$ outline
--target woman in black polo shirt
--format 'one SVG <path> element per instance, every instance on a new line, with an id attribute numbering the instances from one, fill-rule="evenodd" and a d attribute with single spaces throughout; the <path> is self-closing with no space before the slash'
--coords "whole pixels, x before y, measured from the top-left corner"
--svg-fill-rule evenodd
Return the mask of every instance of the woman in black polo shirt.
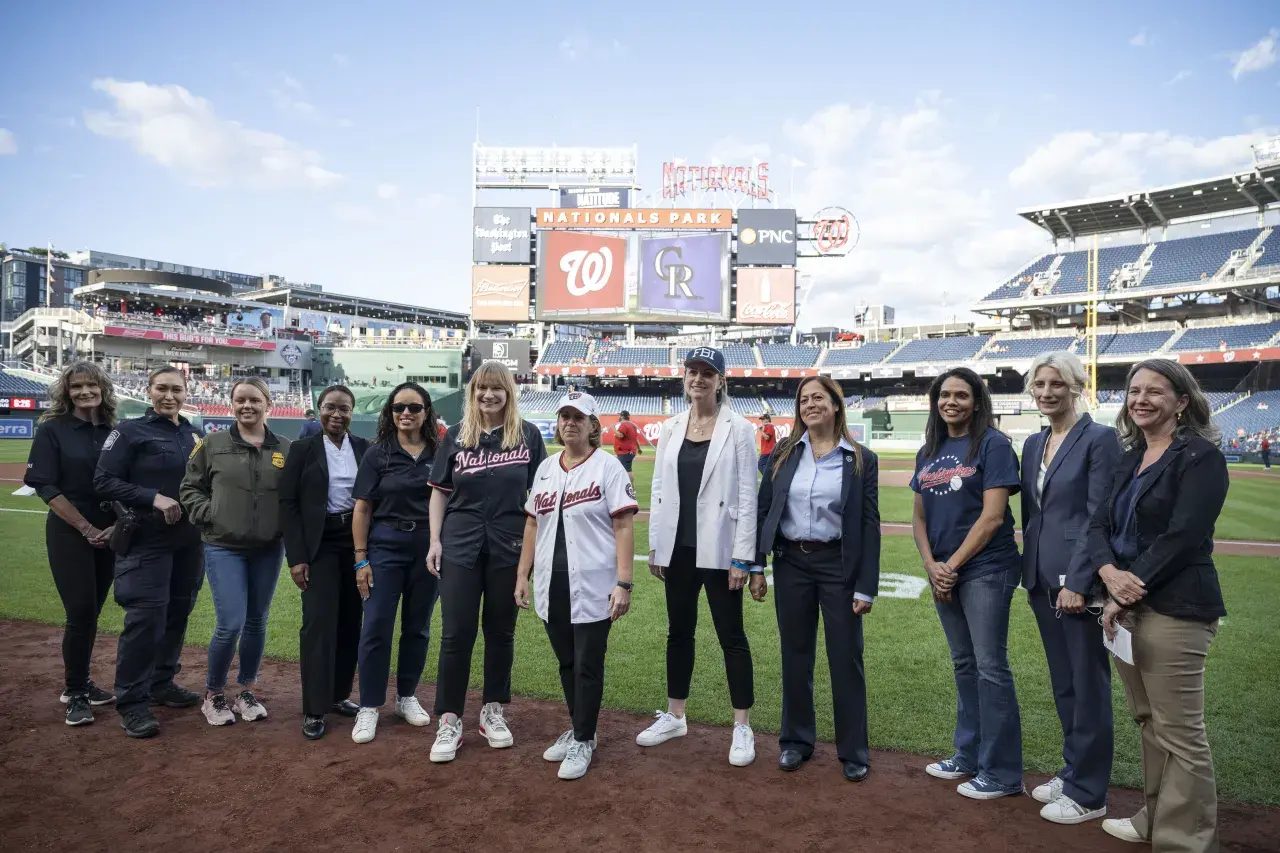
<path id="1" fill-rule="evenodd" d="M 360 704 L 352 736 L 355 743 L 367 743 L 375 738 L 380 706 L 385 704 L 396 612 L 403 596 L 395 714 L 415 726 L 427 726 L 431 719 L 414 694 L 425 666 L 431 618 L 438 592 L 437 578 L 427 570 L 430 472 L 437 442 L 436 424 L 429 393 L 412 381 L 398 385 L 388 397 L 380 415 L 375 443 L 369 447 L 360 464 L 353 492 L 356 499 L 352 524 L 357 585 L 365 605 L 358 660 Z"/>
<path id="2" fill-rule="evenodd" d="M 444 606 L 435 709 L 440 723 L 430 758 L 436 763 L 451 761 L 456 756 L 475 639 L 481 620 L 485 635 L 483 701 L 478 728 L 492 748 L 512 747 L 513 738 L 504 718 L 502 705 L 510 701 L 510 683 L 517 609 L 513 595 L 525 524 L 524 501 L 546 452 L 539 428 L 521 419 L 516 405 L 516 388 L 509 369 L 493 361 L 483 363 L 469 380 L 462 421 L 448 430 L 436 454 L 432 477 L 430 570 L 439 575 Z"/>
<path id="3" fill-rule="evenodd" d="M 103 510 L 92 483 L 99 453 L 115 422 L 116 401 L 111 380 L 98 365 L 83 362 L 67 367 L 50 388 L 51 407 L 42 417 L 31 449 L 24 481 L 50 507 L 46 522 L 46 543 L 50 567 L 67 618 L 62 644 L 65 685 L 60 701 L 66 704 L 66 725 L 77 726 L 95 722 L 91 707 L 114 702 L 114 694 L 95 685 L 90 678 L 90 661 L 96 637 L 98 618 L 113 580 L 115 554 L 106 547 L 113 522 L 111 514 Z"/>

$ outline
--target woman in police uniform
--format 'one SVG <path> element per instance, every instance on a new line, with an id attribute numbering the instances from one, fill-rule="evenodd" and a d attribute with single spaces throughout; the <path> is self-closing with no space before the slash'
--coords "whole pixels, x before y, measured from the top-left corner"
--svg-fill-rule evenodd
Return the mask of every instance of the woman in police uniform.
<path id="1" fill-rule="evenodd" d="M 192 452 L 180 494 L 181 502 L 189 518 L 201 530 L 206 567 L 216 615 L 215 629 L 209 646 L 205 698 L 201 709 L 211 726 L 231 725 L 238 714 L 245 722 L 267 718 L 267 711 L 253 691 L 264 652 L 267 620 L 282 562 L 278 485 L 290 442 L 269 430 L 266 418 L 271 405 L 269 389 L 261 379 L 248 378 L 235 381 L 229 394 L 235 420 L 230 429 L 211 434 Z M 234 700 L 229 704 L 224 693 L 231 662 L 238 645 L 239 663 Z"/>
<path id="2" fill-rule="evenodd" d="M 602 430 L 593 396 L 575 391 L 561 398 L 554 441 L 566 448 L 541 464 L 524 510 L 528 514 L 515 591 L 516 603 L 525 610 L 530 607 L 530 574 L 532 570 L 537 615 L 543 620 L 557 661 L 572 725 L 544 754 L 544 760 L 560 762 L 559 779 L 579 779 L 587 772 L 596 744 L 596 728 L 603 690 L 604 664 L 610 625 L 629 610 L 633 571 L 635 491 L 623 466 L 614 456 L 599 451 Z"/>
<path id="3" fill-rule="evenodd" d="M 115 565 L 115 600 L 126 612 L 117 650 L 115 692 L 124 732 L 132 738 L 148 738 L 159 733 L 159 725 L 148 704 L 185 708 L 201 704 L 199 695 L 175 683 L 188 619 L 203 580 L 203 552 L 198 531 L 184 515 L 178 497 L 187 462 L 201 435 L 181 413 L 187 394 L 186 377 L 176 368 L 166 365 L 150 373 L 147 389 L 152 405 L 140 419 L 122 422 L 107 438 L 97 464 L 93 485 L 98 495 L 137 513 L 139 523 L 125 554 L 117 554 Z"/>
<path id="4" fill-rule="evenodd" d="M 430 623 L 438 593 L 437 578 L 427 570 L 430 487 L 428 483 L 437 442 L 436 423 L 429 393 L 415 382 L 406 382 L 394 388 L 380 413 L 376 441 L 364 455 L 357 474 L 353 494 L 356 500 L 352 525 L 356 562 L 354 566 L 357 586 L 364 601 L 364 618 L 359 647 L 360 706 L 352 736 L 355 743 L 367 743 L 375 737 L 380 706 L 385 705 L 397 606 L 402 607 L 395 714 L 414 726 L 427 726 L 431 719 L 414 695 L 426 662 Z"/>

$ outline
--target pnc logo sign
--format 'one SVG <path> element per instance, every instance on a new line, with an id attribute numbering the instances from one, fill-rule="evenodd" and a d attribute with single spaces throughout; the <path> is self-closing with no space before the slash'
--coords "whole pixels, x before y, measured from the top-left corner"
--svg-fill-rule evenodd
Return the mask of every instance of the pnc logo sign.
<path id="1" fill-rule="evenodd" d="M 746 228 L 739 232 L 739 242 L 749 246 L 757 243 L 782 245 L 795 243 L 795 229 L 767 229 L 758 231 L 752 228 Z"/>
<path id="2" fill-rule="evenodd" d="M 737 260 L 739 264 L 767 266 L 792 266 L 796 262 L 797 220 L 795 210 L 758 208 L 745 208 L 738 211 Z"/>

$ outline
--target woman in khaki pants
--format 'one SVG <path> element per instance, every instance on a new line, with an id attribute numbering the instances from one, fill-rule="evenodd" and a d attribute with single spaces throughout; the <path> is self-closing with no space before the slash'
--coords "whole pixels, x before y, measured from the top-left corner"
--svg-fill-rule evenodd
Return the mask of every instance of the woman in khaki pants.
<path id="1" fill-rule="evenodd" d="M 1103 612 L 1103 629 L 1113 638 L 1120 626 L 1132 633 L 1133 665 L 1114 658 L 1132 712 L 1141 730 L 1146 805 L 1133 818 L 1104 820 L 1103 827 L 1110 835 L 1132 842 L 1150 842 L 1153 851 L 1218 852 L 1216 784 L 1204 720 L 1204 669 L 1209 646 L 1225 610 L 1212 555 L 1214 526 L 1229 490 L 1227 468 L 1204 394 L 1185 366 L 1158 359 L 1137 363 L 1128 374 L 1126 403 L 1116 425 L 1126 452 L 1117 469 L 1107 501 L 1099 507 L 1089 526 L 1087 549 L 1109 596 Z"/>

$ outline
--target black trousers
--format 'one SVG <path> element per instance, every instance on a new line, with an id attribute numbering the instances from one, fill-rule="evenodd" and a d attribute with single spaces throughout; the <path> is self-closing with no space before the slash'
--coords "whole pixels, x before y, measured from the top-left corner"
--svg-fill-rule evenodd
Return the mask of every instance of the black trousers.
<path id="1" fill-rule="evenodd" d="M 148 704 L 152 689 L 170 684 L 181 670 L 179 661 L 189 617 L 203 582 L 204 572 L 204 551 L 197 532 L 184 522 L 187 530 L 175 531 L 140 530 L 136 535 L 130 553 L 115 560 L 115 600 L 125 610 L 124 627 L 118 642 L 115 685 L 117 708 L 121 713 Z"/>
<path id="2" fill-rule="evenodd" d="M 514 600 L 516 563 L 498 564 L 485 548 L 472 566 L 461 566 L 450 562 L 447 556 L 442 560 L 440 591 L 442 603 L 442 631 L 435 706 L 436 716 L 449 713 L 461 716 L 464 712 L 474 644 L 482 625 L 484 636 L 483 703 L 509 703 L 515 629 L 518 610 Z"/>
<path id="3" fill-rule="evenodd" d="M 612 623 L 610 619 L 595 622 L 574 624 L 572 620 L 568 572 L 553 572 L 551 578 L 546 631 L 559 665 L 559 675 L 570 715 L 575 739 L 580 742 L 589 742 L 595 738 L 599 713 L 603 697 L 604 669 L 608 636 Z"/>
<path id="4" fill-rule="evenodd" d="M 301 595 L 302 622 L 299 634 L 299 646 L 304 715 L 321 716 L 328 712 L 333 703 L 348 699 L 352 692 L 358 656 L 363 612 L 363 603 L 355 580 L 353 544 L 349 517 L 343 526 L 326 527 L 319 549 L 309 568 L 309 582 Z"/>
<path id="5" fill-rule="evenodd" d="M 1048 662 L 1055 704 L 1063 732 L 1063 768 L 1058 774 L 1064 785 L 1064 793 L 1086 808 L 1095 809 L 1104 807 L 1112 768 L 1114 725 L 1112 703 L 1110 656 L 1105 647 L 1096 615 L 1089 613 L 1056 615 L 1057 590 L 1040 586 L 1027 595 L 1038 625 Z"/>
<path id="6" fill-rule="evenodd" d="M 64 609 L 66 621 L 61 648 L 64 665 L 65 690 L 69 694 L 87 690 L 90 678 L 90 663 L 96 638 L 98 619 L 113 581 L 115 554 L 107 548 L 96 548 L 89 544 L 78 531 L 51 511 L 46 519 L 46 547 L 53 578 Z M 88 518 L 98 526 L 97 519 Z"/>
<path id="7" fill-rule="evenodd" d="M 364 622 L 359 639 L 359 666 L 360 706 L 379 707 L 386 703 L 397 607 L 400 611 L 401 627 L 397 664 L 397 696 L 413 696 L 420 681 L 426 662 L 431 618 L 439 594 L 437 578 L 428 571 L 425 563 L 430 543 L 428 528 L 425 524 L 414 531 L 401 531 L 383 524 L 375 524 L 369 536 L 369 558 L 373 568 L 373 583 L 368 601 L 363 602 Z"/>
<path id="8" fill-rule="evenodd" d="M 669 698 L 683 700 L 688 698 L 695 659 L 695 642 L 700 592 L 705 585 L 708 605 L 723 654 L 732 706 L 737 710 L 749 710 L 754 704 L 753 663 L 743 620 L 743 590 L 729 591 L 727 570 L 700 569 L 696 565 L 696 548 L 677 546 L 673 552 L 670 566 L 666 568 L 665 595 L 669 621 L 667 647 L 667 681 Z"/>
<path id="9" fill-rule="evenodd" d="M 816 656 L 818 615 L 821 611 L 831 683 L 837 752 L 839 760 L 869 764 L 867 695 L 863 662 L 863 631 L 861 617 L 853 615 L 853 588 L 846 581 L 839 547 L 805 554 L 798 547 L 785 543 L 774 553 L 773 574 L 776 611 L 780 635 L 783 690 L 780 748 L 797 750 L 807 757 L 812 754 L 816 738 L 813 676 Z"/>

